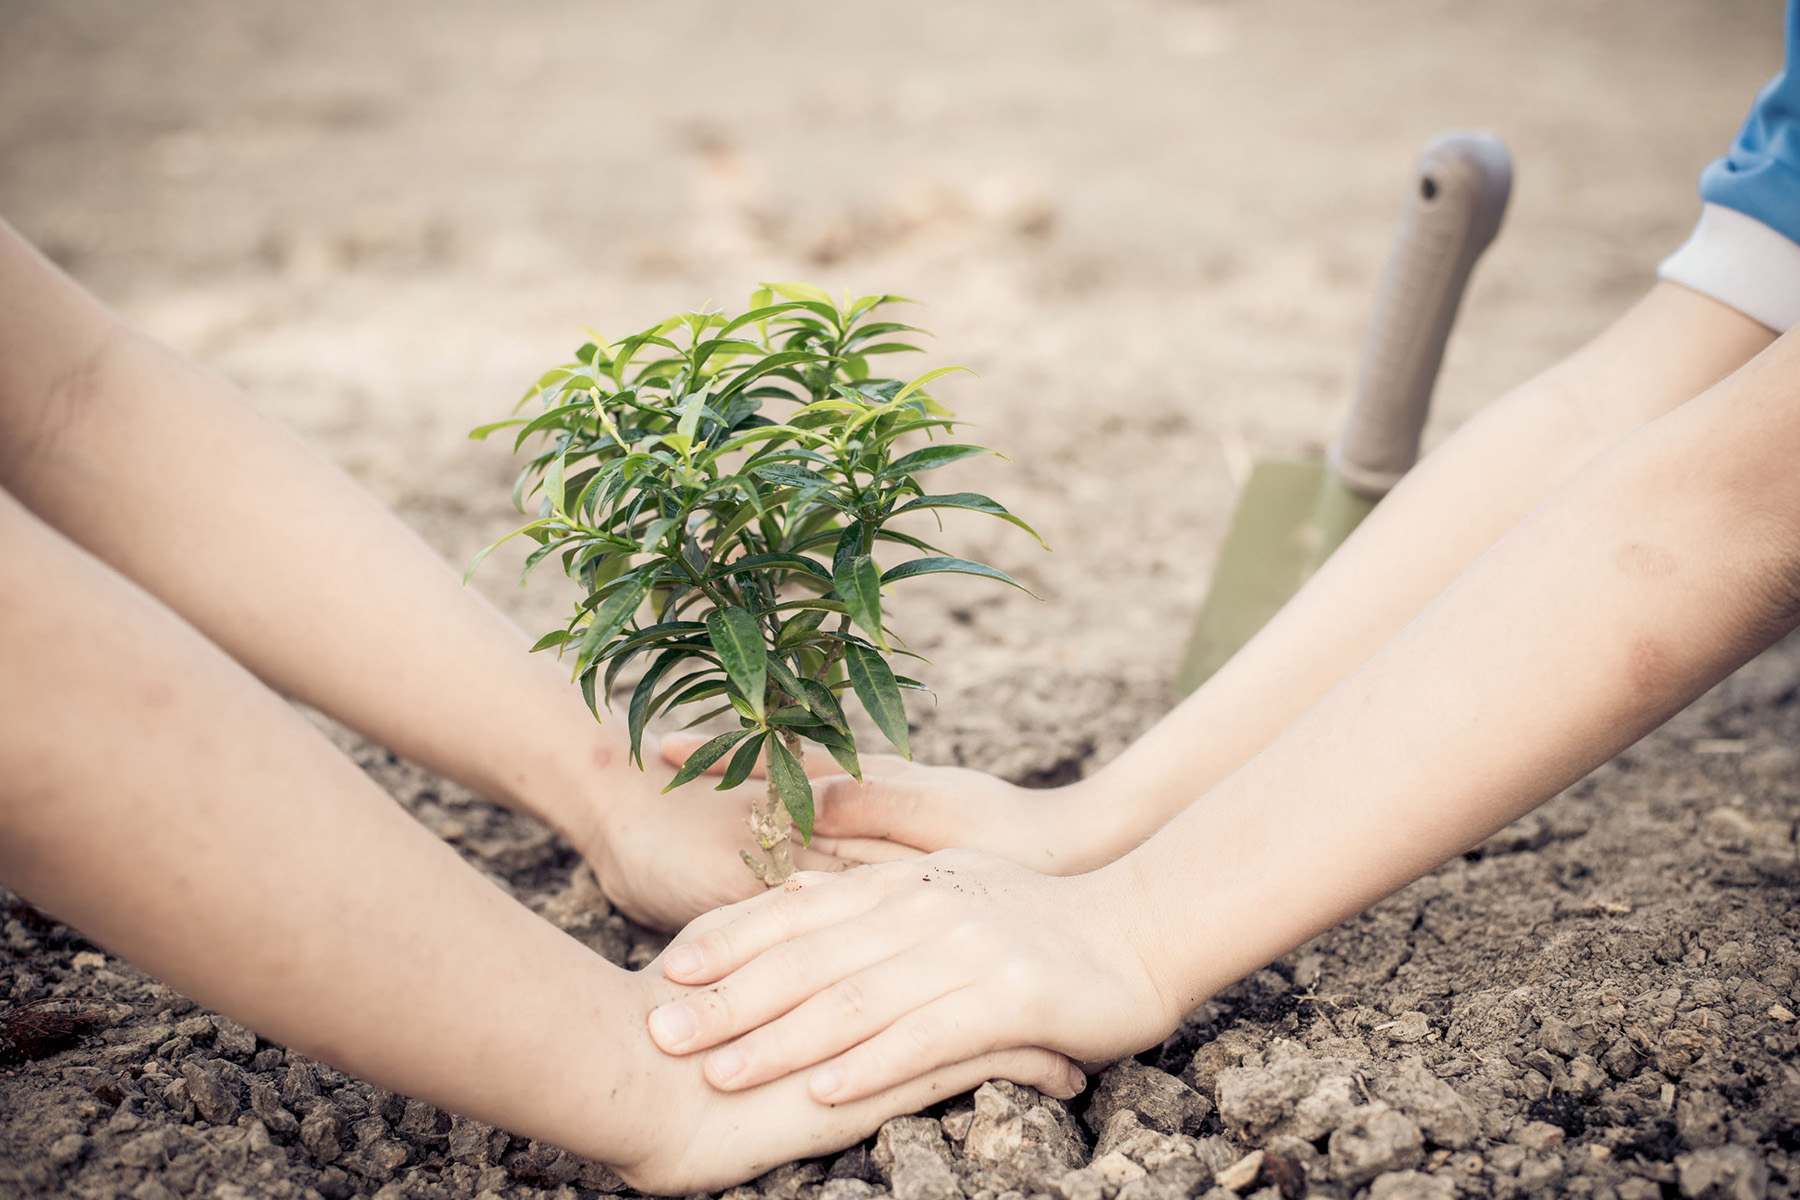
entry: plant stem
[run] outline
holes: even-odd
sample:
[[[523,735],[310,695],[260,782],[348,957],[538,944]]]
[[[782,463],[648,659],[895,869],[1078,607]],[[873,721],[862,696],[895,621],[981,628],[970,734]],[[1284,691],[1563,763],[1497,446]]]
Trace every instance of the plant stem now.
[[[771,771],[761,803],[753,802],[748,824],[763,852],[764,860],[759,861],[746,852],[742,854],[744,861],[766,887],[772,888],[782,885],[794,871],[791,848],[792,819],[781,798]],[[784,730],[780,735],[787,747],[804,766],[803,749],[798,737]]]

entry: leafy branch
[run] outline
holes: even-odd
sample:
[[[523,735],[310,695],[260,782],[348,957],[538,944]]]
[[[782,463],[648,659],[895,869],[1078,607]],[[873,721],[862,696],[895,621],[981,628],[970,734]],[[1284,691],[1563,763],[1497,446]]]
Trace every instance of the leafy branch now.
[[[935,368],[907,381],[880,375],[874,361],[919,350],[916,328],[884,317],[900,297],[877,294],[839,303],[818,287],[792,282],[767,285],[737,317],[714,311],[685,312],[614,343],[597,336],[529,388],[513,417],[473,430],[476,439],[511,428],[515,451],[536,444],[514,488],[514,503],[537,517],[478,554],[469,573],[499,544],[520,535],[534,542],[525,571],[554,555],[584,593],[569,620],[532,647],[572,657],[573,673],[595,715],[627,665],[645,664],[626,709],[631,754],[641,767],[643,731],[654,717],[681,707],[705,706],[691,724],[734,713],[739,727],[708,741],[691,756],[668,787],[684,784],[726,759],[721,788],[736,787],[764,757],[770,784],[749,818],[765,860],[744,859],[766,884],[791,874],[790,826],[809,842],[815,814],[803,749],[811,741],[860,780],[858,748],[843,705],[851,693],[895,748],[911,757],[901,691],[925,686],[893,669],[892,658],[910,656],[885,622],[882,589],[907,578],[951,571],[1022,585],[994,567],[948,554],[893,524],[909,514],[957,508],[987,514],[1038,535],[997,501],[974,492],[930,493],[918,480],[923,473],[992,450],[953,441],[954,415],[924,389],[958,367]],[[922,435],[927,444],[903,451],[909,435]]]

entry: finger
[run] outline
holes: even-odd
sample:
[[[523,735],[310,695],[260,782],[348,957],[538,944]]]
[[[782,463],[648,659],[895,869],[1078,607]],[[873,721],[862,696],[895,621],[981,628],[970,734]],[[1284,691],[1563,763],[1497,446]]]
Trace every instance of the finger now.
[[[864,913],[879,903],[880,891],[863,878],[869,871],[846,871],[835,876],[830,887],[809,887],[792,894],[776,890],[748,903],[740,902],[741,910],[732,919],[679,946],[671,948],[665,958],[665,975],[674,982],[695,986],[716,982],[772,947],[789,940]]]
[[[914,952],[885,959],[825,986],[782,1015],[756,1027],[708,1056],[703,1072],[709,1083],[723,1091],[737,1091],[776,1079],[829,1059],[867,1040],[906,1016],[968,985],[970,974],[964,964]],[[796,954],[805,955],[810,947],[795,945]],[[918,1071],[928,1070],[932,1064],[920,1063]]]
[[[931,789],[900,777],[877,777],[866,772],[863,783],[842,774],[815,786],[815,836],[834,838],[873,838],[893,841],[930,850],[941,849],[942,832],[947,826],[939,810],[941,798]]]
[[[663,735],[659,751],[664,763],[676,768],[680,768],[694,752],[712,739],[706,735],[699,735],[681,732]],[[711,765],[702,774],[706,776],[722,776],[728,767],[731,756],[727,755]],[[750,773],[752,778],[766,778],[765,756],[759,754],[757,762]]]
[[[891,921],[859,922],[847,928],[839,926],[805,935],[772,947],[733,973],[718,986],[693,990],[651,1012],[648,1027],[652,1039],[665,1053],[684,1055],[717,1046],[783,1016],[811,996],[898,954],[917,939],[911,922]],[[732,1074],[729,1059],[719,1070],[720,1079]],[[803,898],[807,891],[783,895],[783,900]]]
[[[1036,1047],[1023,1047],[994,1052],[937,1068],[893,1089],[854,1103],[902,1112],[915,1112],[935,1101],[969,1091],[983,1083],[998,1079],[1030,1087],[1056,1099],[1069,1100],[1086,1088],[1087,1076],[1074,1064],[1060,1053]]]
[[[918,848],[879,838],[827,838],[815,836],[810,849],[836,862],[867,865],[919,857],[926,853]]]
[[[994,1051],[1013,1048],[1006,1043],[1017,1035],[1017,1011],[999,1012],[991,990],[968,987],[952,992],[903,1016],[872,1037],[814,1070],[808,1081],[809,1094],[822,1104],[847,1103],[883,1092],[934,1069]]]

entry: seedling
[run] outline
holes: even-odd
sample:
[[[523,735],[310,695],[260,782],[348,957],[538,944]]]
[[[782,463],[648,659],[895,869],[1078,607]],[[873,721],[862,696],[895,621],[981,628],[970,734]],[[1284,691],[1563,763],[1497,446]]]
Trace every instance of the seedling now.
[[[512,533],[535,541],[525,571],[555,554],[583,594],[568,622],[532,647],[573,656],[573,673],[595,717],[628,664],[645,663],[626,710],[631,756],[642,767],[642,737],[650,719],[685,706],[707,706],[689,725],[734,713],[739,726],[697,748],[668,786],[685,785],[730,754],[719,789],[736,787],[765,756],[768,785],[748,818],[764,857],[743,859],[771,887],[793,872],[790,829],[809,842],[815,818],[804,747],[813,742],[860,780],[858,748],[843,705],[849,691],[900,754],[911,757],[901,690],[925,685],[893,670],[893,656],[910,656],[885,622],[882,589],[905,579],[948,571],[1020,584],[995,567],[951,556],[895,525],[906,515],[951,508],[986,513],[1038,535],[998,502],[977,493],[930,494],[918,479],[927,471],[993,450],[935,439],[955,429],[953,414],[924,388],[959,367],[939,367],[907,381],[878,375],[873,361],[917,350],[914,327],[887,319],[882,311],[902,298],[878,294],[838,303],[817,286],[781,282],[756,291],[742,315],[688,311],[615,343],[596,335],[529,389],[518,409],[537,401],[540,411],[477,428],[475,439],[516,426],[515,450],[538,440],[513,492],[520,510],[535,500],[538,517]],[[910,434],[927,444],[904,451]]]

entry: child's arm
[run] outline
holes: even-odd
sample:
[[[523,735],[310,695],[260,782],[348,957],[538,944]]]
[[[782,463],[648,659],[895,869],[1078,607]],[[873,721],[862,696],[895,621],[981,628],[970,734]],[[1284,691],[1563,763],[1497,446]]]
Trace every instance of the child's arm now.
[[[972,1062],[861,1107],[827,1110],[807,1100],[802,1080],[743,1097],[721,1097],[702,1083],[698,1068],[656,1055],[643,1032],[646,1012],[678,991],[653,971],[634,975],[614,967],[515,903],[410,818],[276,695],[147,594],[57,534],[0,491],[0,878],[116,952],[270,1037],[394,1089],[614,1164],[638,1188],[684,1193],[727,1185],[782,1161],[834,1148],[861,1137],[885,1119],[999,1074],[1066,1096],[1075,1090],[1066,1061],[1042,1051]]]
[[[751,846],[740,799],[696,787],[674,797],[657,795],[669,772],[646,775],[628,764],[618,723],[597,724],[554,657],[526,654],[528,640],[409,531],[343,475],[221,381],[128,326],[71,282],[0,221],[0,484],[45,521],[160,599],[276,689],[310,703],[391,748],[502,803],[540,816],[568,837],[592,862],[610,898],[638,919],[667,928],[759,889],[736,855]],[[824,866],[831,860],[803,852],[803,865]]]
[[[1040,1044],[1085,1057],[1111,1057],[1150,1044],[1205,996],[1385,895],[1516,818],[1640,737],[1800,620],[1800,333],[1789,333],[1736,374],[1606,452],[1521,522],[1375,655],[1252,759],[1132,853],[1098,872],[1069,879],[1042,878],[977,855],[930,857],[957,878],[919,868],[869,867],[777,899],[667,961],[674,977],[688,983],[727,978],[727,991],[697,995],[652,1019],[652,1031],[668,1049],[687,1014],[698,1032],[679,1048],[697,1049],[802,1006],[719,1053],[743,1064],[732,1085],[778,1076],[845,1046],[857,1046],[814,1077],[815,1095],[854,1096],[949,1056],[1012,1044]],[[1105,964],[1084,996],[1060,975],[1086,960]]]
[[[840,777],[819,789],[818,833],[825,848],[838,839],[883,837],[931,851],[959,845],[1003,854],[1038,870],[1065,873],[1091,869],[1125,852],[1246,761],[1361,664],[1521,517],[1609,446],[1720,380],[1768,344],[1774,334],[1731,308],[1674,284],[1659,283],[1639,304],[1578,353],[1495,402],[1420,463],[1282,612],[1213,678],[1110,765],[1082,782],[1050,792],[1020,789],[970,770],[873,765],[877,776],[865,787]],[[672,739],[668,749],[675,756],[692,747]]]

